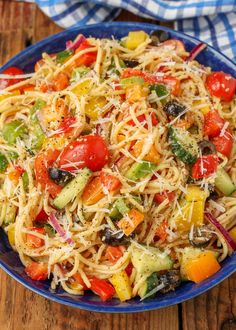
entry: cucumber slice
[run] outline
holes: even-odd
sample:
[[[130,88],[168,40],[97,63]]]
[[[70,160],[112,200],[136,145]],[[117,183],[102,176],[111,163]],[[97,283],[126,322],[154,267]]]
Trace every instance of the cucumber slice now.
[[[154,272],[148,277],[146,281],[141,287],[138,292],[139,296],[142,298],[146,295],[156,287],[160,284],[159,281],[157,274],[157,273]],[[153,298],[155,297],[155,293],[151,295],[147,298]]]
[[[127,205],[123,199],[117,199],[113,205],[111,211],[111,213],[109,215],[112,220],[120,220],[124,215],[128,213],[130,209]]]
[[[135,181],[146,176],[151,173],[152,173],[153,169],[154,171],[157,167],[157,165],[153,163],[145,161],[138,163],[134,163],[131,167],[126,173],[125,176],[129,179]]]
[[[196,140],[191,136],[189,132],[181,128],[178,128],[170,126],[169,129],[169,135],[172,148],[172,151],[175,155],[177,157],[185,163],[187,164],[191,164],[195,162],[197,158],[198,154],[198,146]]]
[[[62,209],[70,202],[80,193],[82,192],[92,174],[92,172],[87,168],[85,168],[81,170],[81,171],[75,178],[66,185],[54,200],[53,203],[54,206],[59,209]]]
[[[223,169],[219,169],[217,172],[217,176],[215,180],[215,184],[216,188],[222,192],[225,196],[229,196],[230,195],[235,191],[236,191],[236,186],[235,186],[227,172]]]
[[[144,248],[140,248],[133,244],[132,249],[132,254],[131,259],[134,266],[138,273],[149,273],[158,272],[162,270],[167,270],[172,268],[173,266],[173,262],[169,255],[166,254],[158,249],[154,247],[150,247],[144,246]]]

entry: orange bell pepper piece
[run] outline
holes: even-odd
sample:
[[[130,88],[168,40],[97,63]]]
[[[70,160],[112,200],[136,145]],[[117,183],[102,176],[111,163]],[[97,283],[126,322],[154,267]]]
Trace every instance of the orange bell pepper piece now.
[[[204,280],[208,278],[220,270],[221,267],[212,251],[206,251],[201,254],[198,258],[190,260],[188,264],[186,266],[186,272],[188,279],[196,283],[199,283]]]
[[[121,183],[119,179],[112,175],[103,171],[100,173],[100,177],[102,185],[110,192],[114,192],[121,188]]]
[[[122,249],[118,246],[108,246],[106,250],[105,256],[107,260],[108,259],[111,263],[116,263],[123,255]]]
[[[82,198],[83,203],[87,206],[92,205],[96,203],[105,196],[102,185],[100,177],[96,177],[89,182],[85,188],[83,193]]]
[[[119,221],[117,225],[118,225],[119,228],[123,230],[126,236],[129,236],[144,219],[144,214],[135,209],[131,209],[126,216]]]

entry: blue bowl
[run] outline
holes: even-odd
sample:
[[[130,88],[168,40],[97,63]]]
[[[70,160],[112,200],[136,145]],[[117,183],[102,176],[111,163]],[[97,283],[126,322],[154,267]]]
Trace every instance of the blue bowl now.
[[[7,238],[2,229],[0,229],[0,267],[16,280],[26,287],[44,297],[63,304],[82,309],[91,311],[100,312],[125,313],[147,311],[161,308],[180,303],[188,299],[195,297],[213,287],[231,275],[236,269],[236,254],[234,254],[223,262],[221,270],[215,275],[199,284],[187,282],[181,285],[175,292],[171,292],[165,295],[158,295],[156,298],[140,302],[137,298],[122,304],[117,298],[107,302],[100,301],[99,297],[89,292],[84,296],[74,296],[67,293],[59,288],[55,291],[51,290],[49,281],[33,281],[25,274],[24,269],[16,252],[12,251]],[[16,66],[27,72],[32,72],[35,62],[40,59],[42,52],[54,53],[64,49],[66,40],[74,39],[80,32],[86,36],[101,37],[111,37],[120,38],[126,35],[132,30],[144,30],[148,33],[156,29],[160,29],[169,32],[172,37],[183,41],[187,49],[190,50],[199,43],[199,40],[164,27],[150,24],[136,23],[122,23],[105,23],[87,26],[83,28],[76,28],[68,30],[47,38],[26,49],[12,59],[2,67],[0,71],[10,66]],[[209,46],[197,58],[199,62],[217,71],[222,70],[236,77],[236,65],[226,57]]]

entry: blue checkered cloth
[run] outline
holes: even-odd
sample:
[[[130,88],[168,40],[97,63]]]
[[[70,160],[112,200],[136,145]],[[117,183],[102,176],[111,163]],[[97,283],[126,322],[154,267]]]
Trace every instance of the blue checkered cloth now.
[[[164,0],[68,0],[27,0],[38,4],[42,11],[60,26],[66,28],[113,20],[120,12],[122,8],[140,16],[165,21],[175,21],[175,29],[196,37],[218,49],[236,62],[236,0],[176,0],[172,1]]]

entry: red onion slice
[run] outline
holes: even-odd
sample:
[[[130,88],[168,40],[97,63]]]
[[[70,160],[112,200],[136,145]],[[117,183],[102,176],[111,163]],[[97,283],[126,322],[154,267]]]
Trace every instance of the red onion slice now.
[[[203,51],[207,46],[206,44],[202,43],[199,44],[192,49],[189,56],[188,56],[186,60],[188,61],[192,61],[193,60],[197,57],[199,53]]]
[[[56,219],[55,213],[51,213],[49,216],[50,222],[52,226],[56,231],[70,246],[74,246],[75,243],[74,240],[69,237],[68,236],[64,229],[63,229],[59,223],[57,217]]]
[[[82,42],[83,42],[87,39],[81,34],[79,34],[73,42],[70,40],[66,42],[66,49],[69,50],[75,50],[80,46]]]
[[[233,239],[229,234],[228,232],[219,222],[211,213],[207,212],[205,212],[205,218],[221,233],[229,246],[231,247],[233,251],[236,251],[236,243]]]

